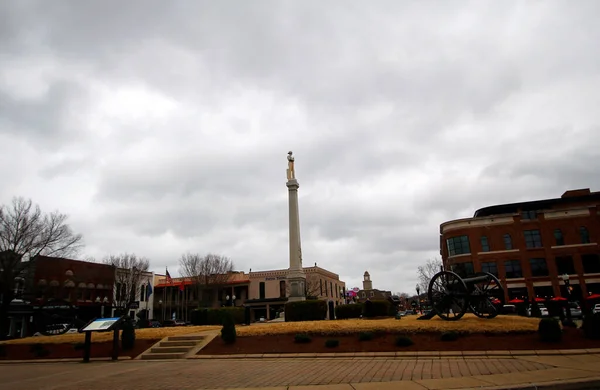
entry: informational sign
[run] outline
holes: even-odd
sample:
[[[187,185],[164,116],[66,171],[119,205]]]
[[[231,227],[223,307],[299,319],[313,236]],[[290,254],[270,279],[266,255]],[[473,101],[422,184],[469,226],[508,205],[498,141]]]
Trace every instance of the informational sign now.
[[[135,302],[131,302],[131,304],[129,306],[130,309],[139,309],[140,302],[138,301],[133,301]]]
[[[120,320],[120,317],[115,317],[113,318],[100,318],[93,321],[83,328],[80,332],[99,331],[106,331],[111,330],[114,325]]]

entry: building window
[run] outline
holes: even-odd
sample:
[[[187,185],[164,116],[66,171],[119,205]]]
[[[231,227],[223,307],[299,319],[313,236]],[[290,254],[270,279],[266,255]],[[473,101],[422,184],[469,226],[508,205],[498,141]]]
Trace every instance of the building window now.
[[[521,219],[526,220],[530,220],[537,219],[537,211],[533,210],[527,210],[521,212]]]
[[[334,283],[330,282],[330,288],[331,296],[332,298],[334,294],[333,289],[333,284]]]
[[[571,256],[564,256],[560,257],[556,257],[555,259],[557,271],[558,275],[569,274],[574,274],[576,273],[573,260]]]
[[[325,296],[328,296],[327,282],[325,281],[324,285],[325,287]]]
[[[366,298],[366,293],[364,292],[362,292],[361,295],[363,299]]]
[[[489,252],[490,250],[488,240],[486,236],[482,236],[480,240],[481,240],[482,253],[483,252]]]
[[[590,243],[588,228],[582,226],[579,229],[581,241],[582,244],[585,244]]]
[[[280,283],[280,297],[282,298],[286,296],[286,284],[285,280],[281,280]]]
[[[146,293],[146,287],[145,285],[141,285],[140,288],[140,302],[146,301],[145,300],[146,296],[145,291]]]
[[[547,276],[549,275],[548,270],[546,259],[542,258],[533,258],[529,260],[531,271],[532,276],[534,277],[543,276]]]
[[[512,239],[510,235],[511,234],[504,234],[503,238],[505,249],[506,250],[512,250],[513,248],[512,243]]]
[[[554,232],[555,243],[557,246],[561,246],[564,245],[564,238],[561,230],[559,229],[555,229]]]
[[[483,262],[485,263],[481,263],[481,268],[482,272],[486,272],[492,274],[497,277],[498,277],[498,273],[497,266],[496,262]]]
[[[525,230],[524,233],[527,248],[537,248],[542,247],[541,235],[539,230]]]
[[[462,236],[450,238],[446,240],[449,256],[453,256],[463,254],[470,254],[470,249],[468,237],[467,235]]]
[[[522,278],[522,270],[521,265],[519,260],[509,260],[504,262],[505,268],[506,277],[507,279],[518,278]]]
[[[260,282],[259,287],[259,299],[265,299],[265,282]]]
[[[451,266],[452,271],[456,273],[463,278],[471,276],[474,274],[474,270],[473,263],[471,262],[464,262],[466,263],[461,263],[455,264]]]
[[[588,274],[591,273],[600,273],[600,256],[596,254],[585,254],[581,256],[581,257],[584,273]]]
[[[370,293],[370,297],[374,297],[375,295],[374,291],[371,291]]]
[[[339,298],[339,290],[337,284],[335,286],[335,293],[336,291],[335,296],[337,298]]]
[[[323,296],[323,281],[324,280],[320,279],[320,296]]]

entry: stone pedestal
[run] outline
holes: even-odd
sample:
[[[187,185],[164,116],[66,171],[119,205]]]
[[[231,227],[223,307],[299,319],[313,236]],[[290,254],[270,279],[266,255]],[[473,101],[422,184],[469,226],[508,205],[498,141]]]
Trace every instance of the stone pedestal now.
[[[287,281],[289,288],[289,292],[288,301],[300,301],[305,300],[305,289],[306,279],[302,264],[302,257],[299,220],[298,199],[298,192],[299,184],[295,178],[290,178],[286,184],[288,188],[289,198],[289,267],[287,277]]]

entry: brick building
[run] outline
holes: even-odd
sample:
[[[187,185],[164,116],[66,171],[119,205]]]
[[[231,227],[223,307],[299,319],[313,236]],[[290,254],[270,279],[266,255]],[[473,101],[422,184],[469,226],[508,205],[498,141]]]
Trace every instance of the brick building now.
[[[541,297],[568,296],[562,276],[568,275],[573,299],[580,300],[592,293],[600,293],[600,249],[598,245],[600,237],[600,192],[592,192],[588,189],[568,190],[559,198],[491,206],[476,211],[473,218],[460,219],[442,223],[440,227],[440,252],[444,266],[464,276],[483,271],[495,274],[505,287],[505,300],[520,297],[532,298]]]
[[[369,272],[365,270],[363,281],[363,289],[359,290],[356,294],[357,300],[359,302],[364,302],[367,300],[392,300],[392,292],[383,290],[374,289],[372,280],[371,280]]]

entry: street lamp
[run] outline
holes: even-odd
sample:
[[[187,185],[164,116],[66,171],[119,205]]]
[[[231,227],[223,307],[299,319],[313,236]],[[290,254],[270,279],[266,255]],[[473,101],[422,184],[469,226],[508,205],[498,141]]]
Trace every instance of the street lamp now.
[[[566,272],[565,274],[561,275],[561,277],[564,283],[567,292],[566,313],[566,322],[565,324],[569,326],[573,326],[574,324],[572,320],[571,310],[570,303],[571,294],[569,276]]]
[[[231,297],[228,295],[226,297],[227,304],[228,306],[234,306],[234,302],[236,298],[236,296],[234,295]],[[231,305],[230,304],[230,297],[231,299]]]
[[[421,312],[420,295],[420,287],[417,283],[416,288],[418,304],[418,311]]]

